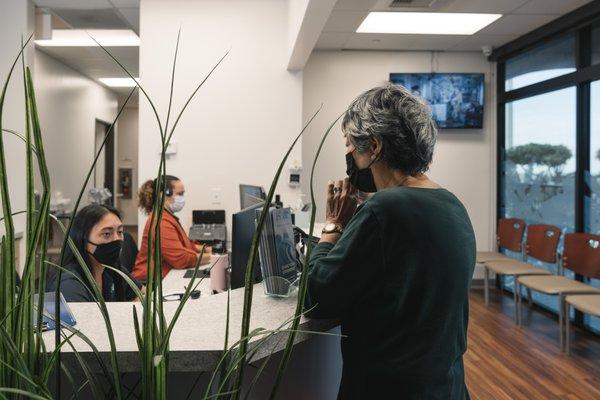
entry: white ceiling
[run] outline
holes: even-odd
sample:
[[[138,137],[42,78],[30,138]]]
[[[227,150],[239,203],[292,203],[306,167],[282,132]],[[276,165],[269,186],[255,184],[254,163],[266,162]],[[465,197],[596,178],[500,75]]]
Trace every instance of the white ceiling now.
[[[480,51],[483,45],[498,47],[559,17],[591,1],[587,0],[412,0],[418,7],[389,8],[390,0],[338,0],[315,44],[315,49],[399,50]],[[405,35],[356,33],[357,28],[370,11],[391,11],[403,11],[458,12],[479,13],[501,13],[503,17],[473,35]],[[140,0],[32,0],[37,6],[48,10],[53,14],[56,28],[66,28],[91,29],[95,28],[114,29],[132,29],[139,33],[139,10]],[[43,51],[94,80],[103,77],[126,77],[125,73],[99,48],[79,47],[39,47]],[[109,49],[135,75],[139,75],[139,47],[122,47]],[[112,88],[116,93],[125,94],[130,90]]]
[[[36,6],[48,10],[53,16],[53,27],[59,29],[67,28],[82,29],[131,29],[139,34],[139,0],[33,0]],[[126,73],[99,47],[38,47],[38,49],[99,83],[97,78],[108,77],[127,77]],[[139,76],[139,47],[109,47],[108,50],[135,76]],[[109,88],[120,95],[125,95],[130,92],[131,88]]]
[[[593,0],[427,0],[414,0],[414,2],[430,4],[428,8],[418,7],[388,7],[392,0],[338,0],[317,42],[315,49],[329,50],[412,50],[465,51],[480,51],[483,45],[498,47],[559,17]],[[497,13],[504,15],[500,19],[473,35],[409,35],[356,33],[356,30],[370,11],[421,11],[442,12]]]
[[[139,8],[140,0],[86,0],[82,1],[64,0],[32,0],[37,7],[49,9],[55,15],[61,18],[69,25],[73,28],[86,29],[100,28],[109,29],[132,29],[139,34]]]

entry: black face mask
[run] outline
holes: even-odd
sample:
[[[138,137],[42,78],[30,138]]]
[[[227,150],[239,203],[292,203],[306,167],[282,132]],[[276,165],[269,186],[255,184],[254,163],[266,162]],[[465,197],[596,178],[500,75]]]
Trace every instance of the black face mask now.
[[[124,240],[116,240],[111,242],[100,244],[96,244],[90,241],[87,242],[96,246],[95,252],[90,253],[96,260],[102,264],[110,266],[115,267],[119,265],[119,259],[122,246]]]
[[[346,172],[350,180],[350,182],[354,187],[363,192],[372,193],[377,192],[377,189],[374,180],[372,172],[370,168],[377,158],[374,159],[367,167],[363,169],[359,169],[356,164],[351,152],[346,154],[346,164],[347,168]]]

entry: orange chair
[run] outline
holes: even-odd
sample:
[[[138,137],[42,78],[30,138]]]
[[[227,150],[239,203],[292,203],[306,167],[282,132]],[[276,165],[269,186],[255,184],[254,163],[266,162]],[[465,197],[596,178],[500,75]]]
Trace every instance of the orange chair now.
[[[515,218],[498,219],[497,238],[497,242],[498,250],[504,248],[515,252],[519,252],[523,253],[522,242],[526,224],[524,220]],[[513,259],[497,251],[484,251],[476,253],[476,263],[483,263],[494,260],[503,259]]]
[[[527,226],[527,237],[525,247],[525,256],[524,261],[520,261],[509,258],[489,261],[484,264],[486,280],[487,283],[490,270],[501,276],[511,276],[516,277],[528,275],[551,275],[551,272],[545,269],[536,267],[527,262],[530,257],[544,262],[557,264],[557,273],[560,258],[557,254],[557,247],[561,234],[561,230],[556,226],[541,224]],[[517,291],[515,286],[514,293],[515,315],[515,322],[519,321],[517,302]],[[485,285],[485,291],[486,306],[488,305],[489,291],[488,285]],[[528,296],[531,304],[531,293],[528,291]]]
[[[570,320],[569,316],[570,312],[570,306],[582,312],[596,317],[600,317],[600,294],[594,293],[570,295],[565,297],[565,321],[566,351],[567,355],[570,355],[570,341],[571,343],[570,334]]]
[[[600,235],[580,233],[565,234],[561,273],[566,268],[585,277],[594,278],[600,278]],[[520,287],[523,286],[530,290],[546,294],[559,296],[559,324],[560,346],[563,350],[564,338],[564,318],[569,316],[566,313],[565,296],[577,294],[600,293],[599,289],[578,281],[561,276],[528,276],[518,277],[515,282],[518,295],[519,309],[521,305]],[[519,324],[521,324],[521,315],[519,311]]]

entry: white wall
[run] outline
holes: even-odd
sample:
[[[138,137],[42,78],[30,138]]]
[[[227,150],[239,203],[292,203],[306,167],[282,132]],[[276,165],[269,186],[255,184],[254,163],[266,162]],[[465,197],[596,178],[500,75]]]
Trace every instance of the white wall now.
[[[21,36],[27,37],[33,28],[33,8],[29,2],[21,0],[1,0],[0,5],[0,85],[3,85],[13,62],[20,50]],[[3,134],[10,195],[11,200],[12,212],[24,210],[26,206],[25,158],[24,144],[21,140],[7,134]],[[2,118],[2,128],[16,130],[20,132],[24,131],[25,110],[24,103],[23,83],[20,62],[14,72],[6,94]],[[23,214],[14,217],[15,232],[21,232],[25,231],[25,218]],[[20,252],[21,256],[21,267],[24,260],[24,240],[21,240]],[[29,48],[26,52],[26,64],[31,62],[31,51]],[[5,234],[3,221],[0,225],[0,234]],[[0,206],[0,216],[3,210]]]
[[[433,163],[429,175],[433,179],[454,193],[466,206],[474,226],[478,249],[483,250],[491,248],[494,242],[495,196],[495,109],[494,68],[480,53],[464,52],[436,53],[432,60],[432,52],[328,51],[318,51],[313,53],[304,71],[304,88],[303,113],[305,120],[320,103],[324,102],[325,106],[311,130],[303,141],[303,162],[307,176],[319,142],[326,128],[348,105],[354,98],[364,91],[388,80],[390,72],[439,72],[466,72],[485,73],[486,89],[486,98],[484,130],[442,130],[439,135]],[[319,220],[325,216],[323,210],[326,184],[329,179],[339,179],[345,176],[344,141],[339,125],[331,133],[319,159],[315,188]],[[303,189],[308,193],[308,179]]]
[[[301,127],[302,89],[302,74],[286,71],[289,42],[287,1],[279,0],[244,1],[240,0],[173,1],[143,0],[140,11],[141,33],[140,61],[141,83],[152,96],[163,120],[168,106],[170,70],[178,30],[181,26],[181,39],[175,85],[174,110],[180,109],[186,97],[220,57],[231,48],[229,56],[200,90],[181,120],[174,137],[179,152],[168,161],[167,173],[180,177],[186,185],[186,207],[180,216],[185,229],[190,225],[192,209],[226,209],[229,226],[232,212],[239,210],[238,183],[262,184],[267,190],[280,159]],[[144,99],[140,97],[139,183],[156,176],[159,159],[159,135],[152,111]],[[279,188],[284,203],[295,203],[299,189],[289,189],[284,182]],[[211,204],[210,188],[222,188],[221,204]],[[292,158],[301,158],[301,149],[299,145]],[[146,219],[140,218],[140,231]]]
[[[38,107],[53,192],[58,191],[62,192],[63,196],[72,200],[72,207],[94,157],[95,127],[96,119],[109,123],[113,121],[118,111],[116,94],[42,52],[35,49],[35,82]],[[87,193],[82,204],[87,204]],[[93,188],[93,175],[89,186]]]
[[[130,107],[126,106],[119,120],[118,149],[117,160],[118,168],[132,168],[132,190],[131,199],[118,198],[118,207],[123,216],[123,221],[125,225],[137,225],[138,212],[137,211],[137,194],[138,182],[137,178],[138,156],[138,124],[139,112],[138,107]],[[119,187],[118,180],[115,180],[117,191]]]

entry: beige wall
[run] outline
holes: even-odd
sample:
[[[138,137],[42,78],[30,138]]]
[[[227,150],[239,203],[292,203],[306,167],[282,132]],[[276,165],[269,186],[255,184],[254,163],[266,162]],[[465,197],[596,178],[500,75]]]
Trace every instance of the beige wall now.
[[[72,200],[72,207],[94,157],[95,133],[96,118],[111,124],[118,111],[118,103],[116,94],[67,66],[36,49],[35,54],[35,82],[39,114],[51,178],[52,191],[62,191],[63,196]],[[82,205],[87,204],[87,193],[85,193]],[[93,187],[93,178],[88,187]]]
[[[238,184],[243,183],[263,185],[267,190],[280,159],[301,127],[302,91],[302,73],[289,73],[286,69],[289,48],[288,3],[280,0],[242,1],[181,1],[143,0],[140,13],[141,33],[140,66],[142,84],[153,97],[161,116],[165,116],[168,105],[171,62],[178,30],[181,26],[181,42],[175,83],[174,110],[179,110],[193,88],[227,50],[232,49],[229,56],[200,90],[181,120],[173,139],[178,144],[178,152],[167,161],[167,173],[180,177],[186,185],[186,207],[180,214],[183,227],[190,226],[192,209],[226,209],[229,225],[232,213],[240,209]],[[140,98],[139,183],[156,176],[160,144],[156,121],[146,101]],[[294,203],[300,191],[282,183],[278,189],[285,203]],[[221,188],[221,204],[212,204],[211,188]],[[301,149],[299,145],[292,157],[301,159]],[[145,220],[143,216],[139,221],[142,230]]]
[[[21,38],[33,30],[33,7],[28,1],[20,0],[1,0],[0,5],[0,64],[0,84],[3,85],[8,75],[9,70],[20,49]],[[6,166],[8,176],[12,213],[26,209],[25,155],[24,144],[20,139],[8,134],[3,134]],[[19,62],[14,72],[6,94],[2,118],[2,128],[24,132],[25,111],[22,74]],[[21,232],[25,231],[25,215],[16,215],[14,219],[15,232]],[[27,49],[26,54],[26,63],[32,66],[32,49]],[[25,254],[24,246],[25,240],[20,240],[20,255]],[[0,236],[5,233],[3,221],[0,225]],[[21,260],[21,267],[24,260],[22,255]],[[3,213],[0,206],[0,217]]]
[[[131,199],[124,199],[118,196],[118,208],[122,213],[124,225],[137,225],[138,212],[137,211],[137,194],[138,182],[137,178],[138,156],[138,125],[139,111],[137,107],[126,107],[123,112],[119,120],[119,124],[117,164],[117,168],[132,168],[132,194]],[[115,180],[116,187],[119,188],[119,181]]]
[[[313,53],[304,71],[303,112],[305,119],[323,101],[324,108],[313,127],[303,141],[303,162],[307,176],[319,141],[327,126],[345,109],[352,99],[365,90],[388,81],[390,72],[476,72],[485,73],[486,87],[486,99],[484,128],[480,130],[452,130],[440,132],[430,176],[455,194],[466,206],[475,230],[478,249],[482,250],[489,249],[493,245],[495,210],[495,110],[493,106],[495,99],[493,67],[481,54],[472,52],[436,53],[433,58],[431,52],[327,51],[318,51]],[[318,164],[315,187],[318,210],[318,219],[323,219],[324,189],[328,180],[345,177],[344,141],[338,124],[326,143]],[[308,192],[308,178],[303,191]]]

